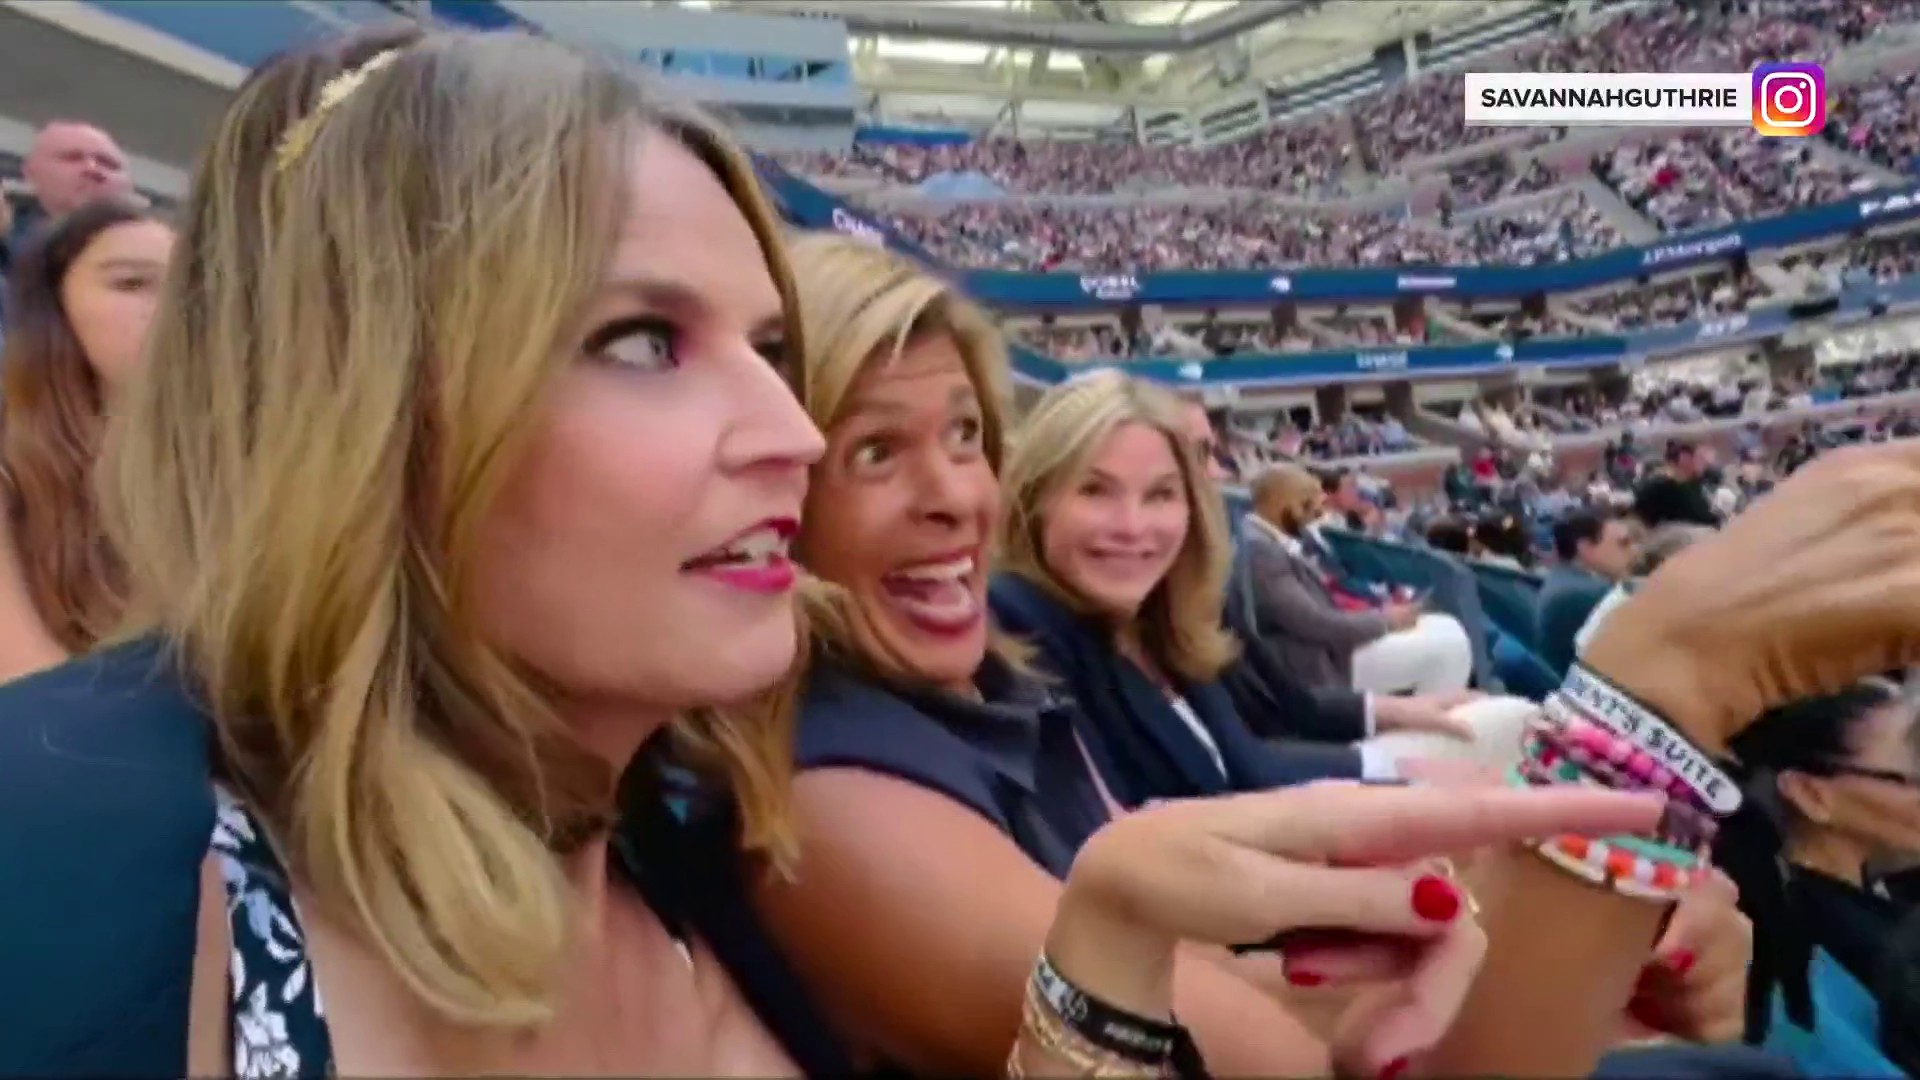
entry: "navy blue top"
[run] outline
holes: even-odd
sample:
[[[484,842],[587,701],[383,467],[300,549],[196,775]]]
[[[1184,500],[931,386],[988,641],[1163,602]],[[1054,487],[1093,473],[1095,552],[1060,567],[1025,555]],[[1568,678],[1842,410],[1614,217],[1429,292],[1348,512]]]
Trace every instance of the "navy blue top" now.
[[[1239,716],[1226,689],[1217,683],[1180,683],[1176,689],[1213,740],[1225,768],[1224,775],[1192,728],[1177,714],[1163,689],[1113,647],[1109,636],[1099,625],[1069,608],[1043,588],[1015,575],[1001,574],[990,584],[990,603],[999,625],[1039,648],[1045,672],[1061,679],[1062,689],[1074,697],[1087,747],[1116,801],[1131,810],[1147,802],[1273,788],[1332,778],[1360,778],[1360,756],[1347,746],[1307,743],[1273,744],[1256,737]]]
[[[946,796],[986,819],[1054,877],[1063,878],[1081,844],[1107,820],[1107,810],[1074,737],[1074,710],[1038,682],[1018,676],[990,660],[975,679],[982,700],[886,681],[830,657],[821,657],[809,674],[798,719],[795,766],[801,770],[835,767],[859,768],[891,776]]]
[[[151,643],[106,651],[0,687],[0,900],[0,1076],[183,1076],[202,863],[211,850],[221,862],[235,937],[233,1028],[236,1066],[249,1074],[324,1076],[332,1058],[322,1017],[312,1003],[300,932],[284,875],[246,809],[215,785],[210,724],[165,652]],[[696,932],[735,981],[744,999],[804,1073],[846,1075],[851,1060],[763,931],[751,908],[730,800],[701,792],[672,791],[650,750],[629,772],[611,858],[675,937]]]

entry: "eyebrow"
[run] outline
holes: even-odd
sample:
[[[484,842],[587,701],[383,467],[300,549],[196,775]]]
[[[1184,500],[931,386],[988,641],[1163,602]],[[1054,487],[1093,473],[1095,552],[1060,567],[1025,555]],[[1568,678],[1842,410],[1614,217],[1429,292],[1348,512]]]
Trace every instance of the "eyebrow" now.
[[[902,415],[912,412],[912,407],[897,400],[868,398],[856,398],[845,407],[845,415],[849,418],[862,415]],[[964,387],[956,386],[949,392],[947,404],[949,409],[976,405],[979,398],[970,385]]]
[[[650,305],[670,311],[694,313],[710,313],[713,307],[702,294],[680,282],[646,275],[633,275],[612,278],[603,283],[602,291],[606,293],[623,293],[639,298]],[[756,321],[749,333],[750,338],[767,338],[783,336],[788,322],[784,312],[776,310]]]
[[[117,257],[103,260],[98,264],[99,268],[106,270],[129,269],[150,269],[165,266],[164,261],[143,257]]]
[[[1180,472],[1176,469],[1155,475],[1149,482],[1147,486],[1151,487],[1164,483],[1180,483]],[[1092,477],[1115,483],[1121,482],[1117,477],[1103,469],[1095,466],[1087,470]]]

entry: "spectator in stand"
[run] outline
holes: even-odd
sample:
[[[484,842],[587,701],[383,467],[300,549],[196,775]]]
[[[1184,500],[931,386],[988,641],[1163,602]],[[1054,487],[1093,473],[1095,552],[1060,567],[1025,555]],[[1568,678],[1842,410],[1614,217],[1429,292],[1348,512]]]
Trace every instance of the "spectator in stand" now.
[[[21,167],[28,194],[15,209],[12,227],[5,244],[11,250],[43,222],[63,216],[94,199],[106,197],[127,198],[134,193],[124,154],[108,133],[82,122],[62,120],[49,123],[39,130]]]
[[[11,282],[11,327],[0,369],[0,496],[6,507],[0,530],[0,680],[15,678],[87,651],[115,628],[122,615],[128,587],[122,562],[108,543],[92,491],[108,414],[139,367],[174,239],[173,230],[147,212],[115,199],[97,199],[53,222],[24,248]]]
[[[1702,453],[1693,443],[1682,440],[1669,440],[1665,449],[1665,465],[1643,480],[1635,491],[1634,514],[1645,527],[1652,529],[1668,523],[1681,523],[1718,527],[1720,519],[1713,509],[1704,483]]]
[[[1593,612],[1610,591],[1629,576],[1634,555],[1632,536],[1623,521],[1596,511],[1580,511],[1554,524],[1552,532],[1559,563],[1549,570],[1538,600],[1535,651],[1557,676],[1564,675],[1576,655],[1576,637]]]
[[[1831,91],[1832,117],[1823,135],[1846,150],[1866,157],[1887,168],[1906,175],[1920,174],[1920,113],[1915,103],[1920,100],[1920,72],[1909,71],[1888,81],[1879,80],[1839,87]]]
[[[1434,694],[1464,690],[1472,671],[1472,648],[1460,623],[1448,616],[1423,612],[1418,604],[1394,603],[1379,610],[1343,611],[1335,604],[1327,584],[1302,545],[1301,535],[1324,513],[1326,501],[1319,480],[1298,465],[1281,464],[1259,475],[1253,484],[1253,511],[1244,524],[1242,539],[1264,639],[1304,684],[1316,688],[1340,686],[1368,692]]]

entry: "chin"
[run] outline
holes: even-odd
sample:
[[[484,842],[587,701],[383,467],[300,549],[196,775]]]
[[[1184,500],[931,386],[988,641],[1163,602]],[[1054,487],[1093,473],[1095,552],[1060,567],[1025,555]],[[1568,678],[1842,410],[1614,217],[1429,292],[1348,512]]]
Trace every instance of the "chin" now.
[[[791,611],[783,610],[779,617],[728,634],[715,634],[705,640],[688,640],[686,673],[701,697],[700,705],[726,705],[745,701],[775,686],[792,668],[798,648],[798,631]]]
[[[985,657],[987,642],[985,621],[977,629],[958,636],[942,640],[927,640],[925,635],[913,634],[906,640],[895,639],[891,651],[911,677],[941,687],[948,687],[972,683]]]

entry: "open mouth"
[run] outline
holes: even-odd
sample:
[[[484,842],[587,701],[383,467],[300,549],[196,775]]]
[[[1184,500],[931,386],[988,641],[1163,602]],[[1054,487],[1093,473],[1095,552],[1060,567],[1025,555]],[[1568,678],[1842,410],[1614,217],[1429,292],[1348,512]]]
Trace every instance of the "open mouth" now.
[[[984,609],[979,588],[979,559],[976,553],[968,552],[896,570],[881,578],[881,587],[891,605],[916,627],[935,634],[951,635],[970,631],[984,619]]]
[[[789,554],[792,539],[797,532],[797,522],[790,519],[769,519],[724,545],[682,564],[683,571],[703,574],[729,585],[757,592],[779,592],[791,588],[797,575]]]

